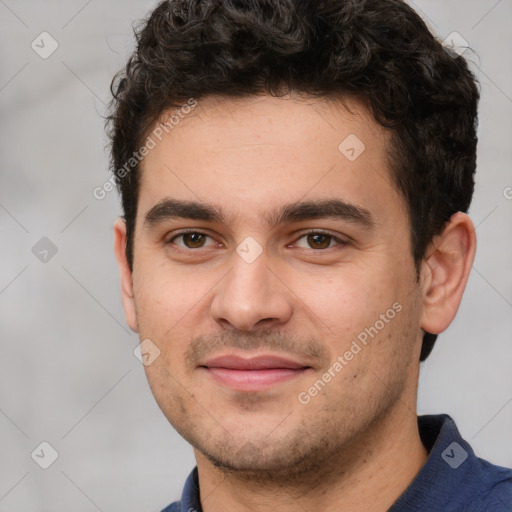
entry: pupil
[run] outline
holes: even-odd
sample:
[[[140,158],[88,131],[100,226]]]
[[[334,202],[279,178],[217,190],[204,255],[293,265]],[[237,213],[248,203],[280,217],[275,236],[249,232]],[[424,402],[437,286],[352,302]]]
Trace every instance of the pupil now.
[[[330,238],[328,235],[318,234],[314,234],[316,235],[309,235],[309,239],[310,245],[312,245],[317,246],[313,248],[326,248],[329,246]]]
[[[203,235],[198,233],[190,233],[185,236],[186,240],[190,243],[187,244],[190,245],[197,247],[202,245],[203,237]]]

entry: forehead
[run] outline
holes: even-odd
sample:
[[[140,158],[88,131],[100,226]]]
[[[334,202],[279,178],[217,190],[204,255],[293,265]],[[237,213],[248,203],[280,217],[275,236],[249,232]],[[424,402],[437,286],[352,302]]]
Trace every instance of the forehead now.
[[[196,107],[174,116],[175,121],[171,129],[157,131],[159,126],[158,122],[151,135],[156,145],[145,157],[141,166],[139,213],[143,214],[166,196],[178,197],[195,201],[200,200],[219,205],[223,210],[263,212],[270,203],[275,205],[310,199],[341,197],[352,204],[367,204],[401,200],[391,179],[388,157],[389,132],[378,124],[363,105],[353,100],[339,101],[288,96],[281,98],[263,96],[241,99],[209,98],[198,102]],[[159,122],[165,122],[171,113],[166,111]]]

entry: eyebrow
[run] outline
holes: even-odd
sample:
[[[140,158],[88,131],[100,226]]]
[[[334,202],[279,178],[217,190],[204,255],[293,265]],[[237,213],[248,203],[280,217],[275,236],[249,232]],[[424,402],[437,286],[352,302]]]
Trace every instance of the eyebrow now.
[[[328,218],[347,221],[369,229],[375,227],[375,222],[369,210],[338,199],[301,201],[284,205],[274,211],[265,213],[263,217],[270,228],[287,223],[308,220]],[[222,209],[210,204],[193,201],[188,201],[166,198],[155,205],[145,214],[144,227],[153,227],[165,221],[176,219],[186,219],[225,223],[225,216]]]

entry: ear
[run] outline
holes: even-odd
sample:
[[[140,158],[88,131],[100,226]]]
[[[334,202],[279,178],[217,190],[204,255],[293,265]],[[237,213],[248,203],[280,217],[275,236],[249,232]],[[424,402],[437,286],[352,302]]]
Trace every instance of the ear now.
[[[468,278],[473,264],[476,248],[476,238],[475,229],[471,220],[467,215],[461,212],[457,212],[453,215],[441,234],[435,237],[430,246],[421,267],[421,274],[423,293],[423,312],[421,320],[422,329],[433,334],[438,334],[448,327],[457,313]]]
[[[126,224],[123,218],[118,218],[114,225],[114,252],[119,266],[121,279],[122,302],[125,313],[126,320],[129,326],[134,332],[138,332],[138,327],[133,290],[133,285],[132,272],[129,267],[126,255]]]

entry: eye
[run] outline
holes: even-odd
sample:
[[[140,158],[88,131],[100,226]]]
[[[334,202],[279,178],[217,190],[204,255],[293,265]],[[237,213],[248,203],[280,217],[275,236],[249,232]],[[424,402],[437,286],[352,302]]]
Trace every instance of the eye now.
[[[195,231],[185,231],[187,232],[182,232],[175,235],[167,242],[170,244],[174,244],[181,248],[188,249],[198,249],[202,248],[207,247],[206,242],[207,239],[211,239],[211,237],[203,233]],[[181,239],[181,243],[177,243],[176,241]]]
[[[297,240],[296,244],[300,247],[308,249],[321,250],[327,249],[337,245],[346,245],[346,242],[338,238],[331,234],[323,232],[316,231],[312,231],[303,235]],[[298,242],[303,239],[305,239],[305,244],[302,245]]]

